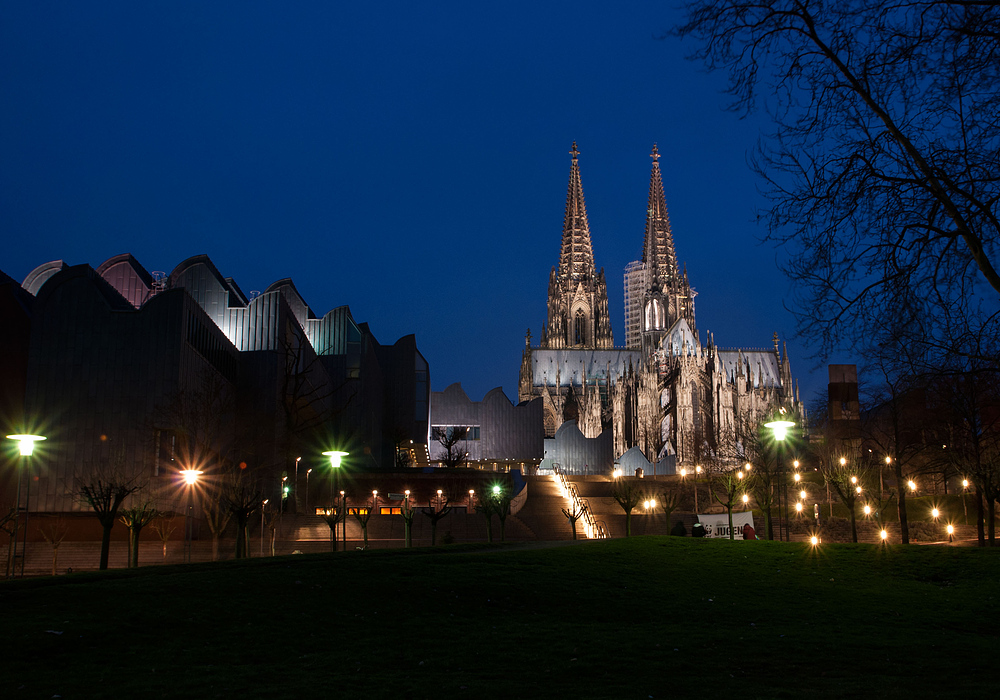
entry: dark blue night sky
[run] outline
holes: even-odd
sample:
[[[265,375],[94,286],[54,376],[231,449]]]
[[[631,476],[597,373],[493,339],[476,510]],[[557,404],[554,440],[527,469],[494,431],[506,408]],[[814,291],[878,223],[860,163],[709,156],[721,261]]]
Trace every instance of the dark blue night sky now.
[[[190,255],[205,253],[248,293],[289,275],[317,314],[346,303],[384,344],[412,332],[429,363],[435,391],[459,380],[474,400],[499,384],[513,400],[526,328],[538,339],[545,317],[548,273],[558,256],[572,141],[577,141],[596,261],[606,269],[615,339],[623,343],[622,268],[641,253],[652,144],[657,143],[678,254],[697,292],[698,330],[713,332],[720,346],[769,347],[774,332],[787,339],[805,400],[826,387],[825,369],[811,373],[810,350],[792,341],[794,321],[783,309],[791,288],[774,264],[780,252],[758,244],[757,209],[765,206],[746,161],[765,122],[725,112],[724,79],[683,58],[690,47],[660,37],[680,16],[664,3],[496,3],[58,3],[5,3],[0,12],[0,221],[5,243],[0,269],[19,280],[39,264],[53,259],[97,265],[114,254],[130,252],[148,269],[168,271]]]

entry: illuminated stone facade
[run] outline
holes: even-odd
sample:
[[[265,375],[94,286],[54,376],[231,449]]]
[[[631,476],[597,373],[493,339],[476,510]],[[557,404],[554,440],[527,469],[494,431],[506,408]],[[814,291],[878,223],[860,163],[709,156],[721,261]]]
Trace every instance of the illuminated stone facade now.
[[[793,383],[787,351],[782,351],[775,333],[773,349],[721,349],[709,333],[705,345],[700,342],[695,317],[694,292],[677,258],[655,145],[647,206],[643,257],[627,266],[625,276],[626,345],[615,347],[607,311],[607,293],[603,270],[596,274],[579,166],[579,153],[574,142],[559,264],[550,274],[547,322],[539,345],[532,346],[530,330],[526,337],[519,379],[519,401],[542,398],[546,438],[555,438],[564,421],[573,420],[584,437],[595,438],[610,430],[614,460],[637,446],[660,473],[672,473],[679,465],[693,465],[705,453],[717,453],[737,441],[736,424],[782,407],[799,420],[805,414]],[[612,463],[599,465],[560,464],[567,472],[611,472]]]

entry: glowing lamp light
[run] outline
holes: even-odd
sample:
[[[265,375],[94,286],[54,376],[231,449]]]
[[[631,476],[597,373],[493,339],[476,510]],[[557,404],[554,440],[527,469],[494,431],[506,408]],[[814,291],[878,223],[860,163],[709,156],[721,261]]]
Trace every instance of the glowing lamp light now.
[[[747,494],[743,494],[742,496],[742,500],[744,504],[747,504],[749,500],[749,496]]]
[[[887,465],[891,463],[891,458],[888,456],[885,457],[885,462]]]
[[[686,468],[682,468],[680,471],[680,476],[682,477],[686,477],[687,475],[687,470]]]
[[[846,459],[845,457],[841,457],[839,461],[842,467],[846,465]]]
[[[962,481],[962,485],[963,489],[967,489],[969,486],[969,480],[967,479],[963,479]]]
[[[801,490],[799,493],[801,499],[804,500],[805,500],[807,496],[807,492],[805,490]]]
[[[810,537],[810,544],[814,546],[815,546],[819,544],[819,540],[818,536],[814,535]]]
[[[916,483],[912,480],[908,480],[907,483],[908,488],[912,491],[915,491],[917,487]]]
[[[404,494],[406,498],[409,498],[411,491],[408,489],[404,491]]]
[[[940,512],[938,508],[933,508],[931,512],[932,517],[936,519],[940,516]]]
[[[617,479],[618,478],[622,476],[622,471],[619,467],[615,467],[613,471],[613,478]]]
[[[19,447],[19,454],[22,456],[31,456],[33,452],[34,442],[47,440],[47,438],[42,436],[26,434],[15,434],[13,435],[7,435],[6,438],[17,442]]]
[[[501,492],[501,487],[498,485],[494,485],[492,489],[494,496],[499,496]]]
[[[797,483],[801,481],[801,475],[797,473],[796,472],[793,476],[794,481]]]
[[[751,463],[747,462],[745,465],[745,469],[748,471],[750,471],[752,467]]]
[[[702,467],[696,465],[695,470],[697,475],[698,474],[702,473]]]
[[[199,477],[203,472],[202,470],[188,469],[180,472],[185,483],[189,485],[194,485],[197,481]]]
[[[882,529],[879,534],[881,541],[885,542],[888,538],[888,534],[886,530]]]
[[[857,486],[856,489],[855,488],[857,494],[861,494],[862,492],[862,488],[861,486]]]
[[[803,505],[801,502],[797,502],[796,504],[795,502],[795,511],[801,513],[803,510]]]
[[[333,450],[323,452],[322,454],[329,457],[332,468],[339,468],[341,465],[342,458],[349,455],[349,452]]]
[[[437,494],[439,497],[442,496],[443,492],[443,490],[439,489],[437,490]]]
[[[865,516],[870,515],[872,510],[870,505],[865,505],[863,509]]]
[[[744,478],[744,474],[742,471],[738,471],[737,473],[737,477],[738,479],[742,479]]]
[[[852,476],[851,479],[851,483],[853,484],[857,484],[858,480],[856,476]]]
[[[781,441],[784,440],[787,435],[788,430],[796,424],[792,421],[780,420],[764,423],[764,426],[772,430],[775,440]]]
[[[955,530],[954,526],[950,524],[948,525],[947,526],[947,534],[950,536],[954,534]]]

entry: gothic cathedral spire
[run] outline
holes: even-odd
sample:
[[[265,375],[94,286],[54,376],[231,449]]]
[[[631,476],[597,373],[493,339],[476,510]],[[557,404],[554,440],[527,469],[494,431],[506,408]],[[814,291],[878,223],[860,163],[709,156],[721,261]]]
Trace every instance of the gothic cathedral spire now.
[[[626,310],[628,327],[633,329],[633,337],[629,339],[630,344],[640,344],[649,351],[658,347],[663,337],[678,319],[685,318],[692,333],[696,333],[694,318],[693,292],[690,288],[685,274],[681,274],[677,259],[658,160],[660,156],[655,143],[650,156],[653,160],[647,205],[645,234],[641,266],[637,271],[627,272],[627,285],[630,275],[643,274],[644,290],[641,297],[636,296],[635,308]],[[641,313],[641,319],[629,319],[628,314]]]
[[[579,152],[575,141],[570,152],[572,158],[563,229],[559,267],[559,276],[565,279],[582,280],[595,278],[595,265],[578,162]]]
[[[613,348],[612,332],[608,312],[607,291],[603,268],[595,274],[595,265],[579,167],[579,152],[574,141],[570,152],[571,164],[559,264],[551,270],[549,289],[548,320],[541,347],[556,348],[576,347],[583,348]]]
[[[663,289],[678,278],[678,265],[665,198],[661,174],[658,162],[659,156],[658,147],[654,144],[651,156],[653,163],[648,197],[645,236],[642,261],[646,263],[651,285]]]

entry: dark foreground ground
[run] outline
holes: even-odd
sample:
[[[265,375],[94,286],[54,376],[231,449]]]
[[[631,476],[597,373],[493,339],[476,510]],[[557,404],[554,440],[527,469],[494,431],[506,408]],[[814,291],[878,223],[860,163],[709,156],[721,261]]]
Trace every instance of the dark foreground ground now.
[[[988,697],[1000,685],[997,658],[1000,648],[1000,550],[936,547],[823,545],[644,537],[544,548],[474,546],[307,555],[7,582],[0,585],[2,624],[1,698],[292,698],[315,697],[421,698],[932,697]]]

